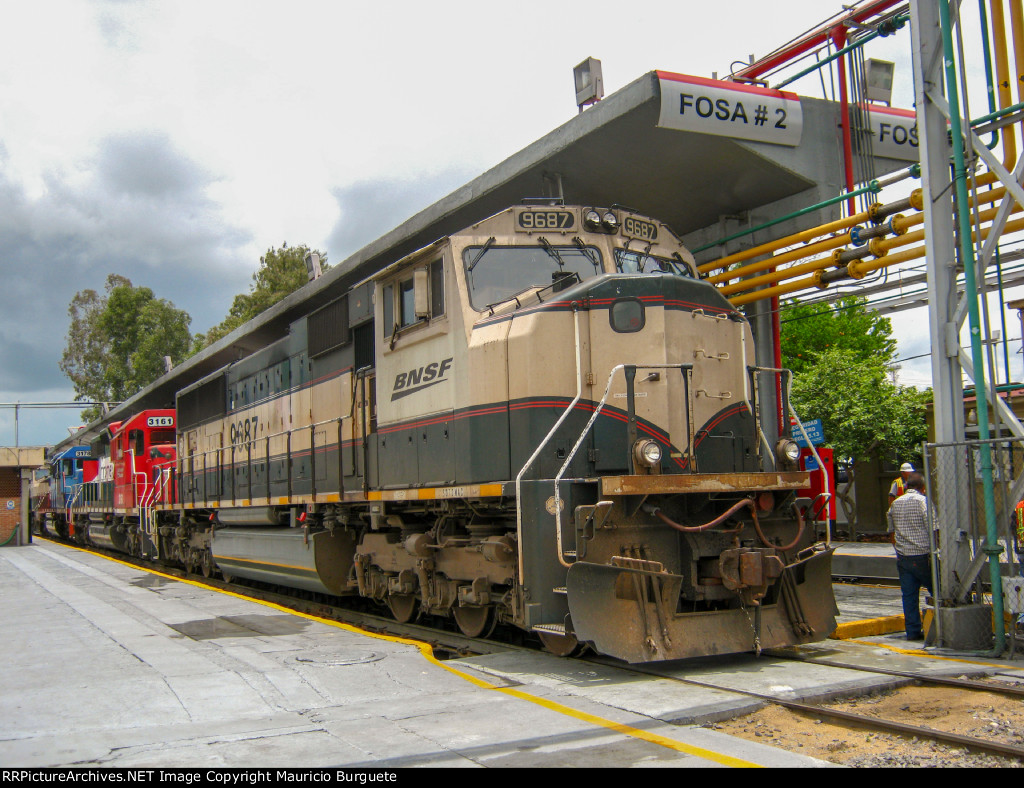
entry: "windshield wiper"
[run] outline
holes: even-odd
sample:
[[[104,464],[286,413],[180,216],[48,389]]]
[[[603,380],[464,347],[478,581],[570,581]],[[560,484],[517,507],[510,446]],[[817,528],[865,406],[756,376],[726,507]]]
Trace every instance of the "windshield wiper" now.
[[[496,239],[494,236],[490,236],[468,266],[467,271],[471,273],[484,255],[491,247],[495,243]]]
[[[582,239],[579,237],[574,237],[573,242],[590,261],[594,265],[596,273],[600,273],[600,266],[595,251],[591,248],[586,246]]]
[[[538,242],[548,255],[555,259],[560,269],[564,268],[565,264],[558,252],[551,245],[545,237],[538,237]]]

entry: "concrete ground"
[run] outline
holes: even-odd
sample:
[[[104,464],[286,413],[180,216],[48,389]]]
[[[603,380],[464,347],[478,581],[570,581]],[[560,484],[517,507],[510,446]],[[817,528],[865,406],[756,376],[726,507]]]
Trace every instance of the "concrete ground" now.
[[[795,650],[800,661],[742,655],[659,665],[667,676],[692,677],[712,686],[699,687],[625,671],[615,665],[563,660],[541,653],[506,652],[439,663],[413,643],[398,642],[152,573],[52,543],[38,542],[31,546],[0,550],[0,655],[6,668],[0,677],[0,764],[21,767],[66,766],[168,767],[233,766],[375,767],[422,766],[821,766],[825,763],[694,725],[754,709],[761,702],[728,692],[740,688],[790,698],[816,699],[892,685],[894,679],[825,664],[831,659],[872,661],[892,667],[900,649],[885,645],[829,641]],[[959,666],[915,656],[933,669],[958,670]]]
[[[0,656],[6,669],[0,675],[0,763],[11,767],[84,766],[142,767],[259,766],[616,766],[823,765],[817,761],[701,728],[674,726],[636,706],[618,705],[607,696],[586,697],[551,683],[510,688],[505,680],[485,682],[424,658],[417,646],[376,638],[216,591],[165,578],[63,546],[38,541],[32,546],[0,550]],[[545,654],[533,658],[541,674],[572,664]]]

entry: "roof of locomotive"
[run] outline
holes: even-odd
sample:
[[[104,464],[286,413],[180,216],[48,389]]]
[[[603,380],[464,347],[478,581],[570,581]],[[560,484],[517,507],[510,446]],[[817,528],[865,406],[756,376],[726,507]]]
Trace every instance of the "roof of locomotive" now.
[[[832,161],[834,142],[828,135],[804,135],[813,151],[658,127],[661,97],[659,72],[649,72],[389,231],[209,347],[182,363],[134,396],[57,446],[91,440],[108,424],[144,408],[174,407],[176,392],[288,334],[290,323],[335,299],[356,284],[409,255],[526,199],[563,190],[565,202],[580,205],[632,205],[636,211],[666,223],[691,242],[708,228],[715,234],[719,218],[775,203],[782,212],[830,197],[838,186],[821,173],[841,169]],[[833,103],[803,98],[804,129],[834,129],[837,109]],[[823,221],[818,211],[774,228],[780,235]],[[877,159],[878,175],[906,165],[889,159]],[[717,189],[686,188],[687,184],[716,184]]]
[[[176,417],[176,411],[172,408],[153,408],[140,411],[130,416],[123,421],[118,423],[116,427],[110,430],[112,439],[128,430],[141,426],[149,428],[151,426],[143,423],[143,419],[147,419],[154,416],[172,417]],[[152,427],[152,429],[166,428],[167,424],[160,427]]]

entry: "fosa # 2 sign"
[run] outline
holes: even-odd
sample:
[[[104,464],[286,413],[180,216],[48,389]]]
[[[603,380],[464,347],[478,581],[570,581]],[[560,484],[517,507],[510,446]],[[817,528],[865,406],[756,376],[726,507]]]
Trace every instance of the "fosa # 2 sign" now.
[[[796,147],[801,141],[803,123],[801,103],[797,95],[789,92],[659,71],[661,103],[658,127]]]

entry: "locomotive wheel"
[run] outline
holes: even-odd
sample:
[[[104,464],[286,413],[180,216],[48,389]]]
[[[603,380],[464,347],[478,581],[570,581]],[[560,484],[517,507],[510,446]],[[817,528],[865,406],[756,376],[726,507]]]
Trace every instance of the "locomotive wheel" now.
[[[200,561],[200,566],[203,577],[209,579],[213,574],[214,568],[211,554],[208,552],[203,552]]]
[[[579,647],[579,642],[575,635],[560,635],[552,633],[542,632],[538,632],[539,637],[544,648],[548,652],[560,657],[567,657],[572,655]]]
[[[451,609],[460,630],[465,636],[473,638],[479,637],[484,632],[488,625],[492,611],[491,606],[456,606]]]
[[[400,623],[407,623],[415,618],[417,611],[417,606],[418,599],[416,595],[412,594],[389,594],[387,598],[387,604],[394,618]]]

